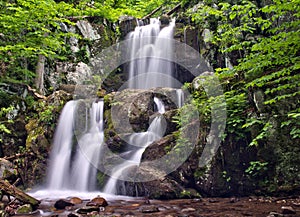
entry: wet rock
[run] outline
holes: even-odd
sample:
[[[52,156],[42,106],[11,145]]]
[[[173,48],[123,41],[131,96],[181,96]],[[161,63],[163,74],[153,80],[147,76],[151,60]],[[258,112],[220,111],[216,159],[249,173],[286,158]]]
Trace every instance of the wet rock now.
[[[146,148],[146,149],[142,156],[142,161],[152,161],[160,158],[166,155],[168,151],[172,149],[176,144],[176,139],[174,135],[172,134],[171,134],[164,137],[159,140],[154,142]]]
[[[210,199],[209,200],[210,203],[215,203],[219,202],[219,200],[212,198]]]
[[[196,211],[196,209],[189,207],[190,208],[185,208],[180,211],[184,212],[192,212]]]
[[[160,18],[161,25],[166,26],[164,25],[169,25],[170,21],[170,17],[166,15],[162,15]]]
[[[288,206],[283,206],[281,207],[282,213],[283,214],[296,214],[296,211],[292,208],[294,207]]]
[[[275,212],[270,212],[268,216],[266,217],[283,217],[283,215],[279,213]]]
[[[22,214],[31,213],[33,210],[31,205],[30,204],[27,204],[23,205],[17,208],[16,213],[17,214]]]
[[[72,197],[70,200],[71,203],[74,204],[81,204],[83,202],[82,199],[81,199],[77,197]]]
[[[300,202],[296,203],[298,202],[293,202],[292,205],[296,207],[300,207]]]
[[[59,200],[55,202],[54,206],[55,208],[61,210],[59,209],[64,209],[69,206],[74,206],[74,204],[68,201],[63,199],[59,199]]]
[[[137,19],[134,17],[129,16],[125,15],[126,16],[121,16],[119,19],[119,25],[121,36],[121,38],[125,38],[126,35],[130,32],[134,30],[137,25]]]
[[[84,206],[86,207],[79,208],[76,212],[79,214],[85,214],[93,212],[99,212],[99,207],[97,206]]]
[[[113,126],[115,131],[119,134],[122,133],[127,134],[125,133],[141,132],[146,130],[149,126],[149,117],[153,114],[154,106],[153,95],[150,91],[140,90],[125,90],[120,92],[110,94],[105,98],[109,100],[108,102],[111,106],[111,113],[110,111],[111,118],[108,117],[109,121],[108,125]]]
[[[239,201],[239,199],[235,197],[231,197],[233,198],[230,198],[229,202],[231,203],[235,203]]]
[[[144,213],[150,213],[159,212],[159,210],[157,206],[156,206],[150,205],[152,206],[142,206],[140,209],[141,212]]]
[[[103,207],[106,207],[108,204],[106,200],[104,198],[100,197],[95,197],[97,198],[93,198],[89,203],[88,201],[87,206],[92,206],[101,207],[99,206]]]

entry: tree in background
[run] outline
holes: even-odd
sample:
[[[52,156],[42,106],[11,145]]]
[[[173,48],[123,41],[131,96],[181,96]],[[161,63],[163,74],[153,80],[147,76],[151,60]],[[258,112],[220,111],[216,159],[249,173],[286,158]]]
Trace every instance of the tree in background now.
[[[299,0],[250,1],[246,0],[238,1],[218,1],[204,0],[190,11],[190,15],[194,21],[202,27],[210,29],[212,34],[209,42],[218,47],[221,52],[231,60],[233,68],[218,68],[216,71],[224,86],[228,112],[227,131],[236,135],[236,139],[247,136],[246,132],[251,132],[252,138],[249,145],[256,147],[261,150],[258,154],[258,162],[252,163],[247,171],[260,170],[262,165],[266,166],[265,162],[270,162],[270,171],[275,171],[269,177],[276,186],[300,184],[299,169],[300,111],[299,107],[300,101],[300,91],[299,87],[300,79],[300,52],[300,7]]]

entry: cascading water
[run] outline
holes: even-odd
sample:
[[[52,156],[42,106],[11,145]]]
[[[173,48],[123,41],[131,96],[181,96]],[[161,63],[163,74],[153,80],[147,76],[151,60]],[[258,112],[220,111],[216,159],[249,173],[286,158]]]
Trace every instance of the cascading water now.
[[[49,174],[48,175],[48,188],[53,190],[68,189],[82,191],[86,191],[95,186],[96,174],[96,170],[91,161],[96,164],[99,160],[99,156],[101,145],[104,139],[103,126],[103,101],[93,102],[91,108],[86,111],[85,118],[87,121],[85,131],[78,140],[74,156],[72,154],[74,147],[74,142],[76,138],[74,125],[74,121],[81,115],[76,113],[79,102],[77,101],[70,101],[65,106],[60,116],[59,122],[54,139],[53,148],[51,153]]]
[[[80,192],[85,192],[91,189],[96,183],[97,165],[101,158],[101,149],[104,141],[103,110],[103,101],[93,102],[91,108],[85,106],[86,110],[85,115],[78,108],[81,101],[70,101],[65,106],[62,111],[56,131],[50,161],[50,167],[48,173],[48,189],[51,191],[68,189]],[[150,24],[145,26],[137,26],[134,32],[129,33],[128,38],[132,39],[130,46],[132,60],[129,65],[129,71],[128,88],[135,89],[147,89],[155,87],[178,87],[173,81],[173,63],[169,61],[173,52],[173,47],[172,40],[175,24],[175,20],[171,21],[169,25],[161,29],[160,21],[157,19],[151,19]],[[117,189],[118,180],[131,166],[139,166],[143,152],[151,143],[162,138],[166,129],[166,123],[164,118],[165,108],[160,98],[154,97],[157,110],[156,116],[152,121],[146,132],[132,133],[129,137],[129,144],[136,147],[128,152],[129,159],[125,162],[118,165],[113,168],[111,176],[104,187],[104,193],[115,194],[120,193]],[[178,108],[182,106],[184,102],[184,93],[180,90],[176,90]],[[84,128],[80,133],[76,133],[78,121],[83,123],[78,123]]]
[[[167,39],[173,39],[173,35],[175,24],[175,20],[172,20],[168,26],[163,28],[160,31],[160,20],[152,18],[149,25],[136,27],[135,31],[129,33],[128,38],[131,42],[130,46],[131,52],[131,60],[129,67],[129,71],[128,88],[147,89],[155,87],[174,87],[172,74],[173,72],[173,63],[169,61],[173,53],[173,44],[172,40]]]
[[[117,183],[118,179],[123,175],[121,174],[133,166],[139,166],[143,152],[147,147],[149,145],[153,142],[163,137],[166,127],[162,114],[166,112],[163,104],[161,100],[155,97],[154,96],[154,101],[157,107],[159,115],[154,118],[146,132],[138,133],[134,133],[130,136],[129,141],[130,144],[139,147],[133,151],[132,155],[129,160],[113,168],[112,175],[105,186],[104,191],[105,193],[114,194],[118,193],[117,190]]]

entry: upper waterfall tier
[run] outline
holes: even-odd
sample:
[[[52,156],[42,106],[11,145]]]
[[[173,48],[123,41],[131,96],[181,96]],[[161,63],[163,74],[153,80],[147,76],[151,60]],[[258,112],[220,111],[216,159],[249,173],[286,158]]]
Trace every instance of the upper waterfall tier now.
[[[173,39],[175,24],[175,20],[172,20],[169,25],[161,29],[160,20],[152,18],[149,25],[135,27],[135,31],[128,34],[128,39],[130,39],[130,49],[131,61],[129,65],[129,72],[128,87],[138,89],[147,89],[155,87],[174,87],[173,68],[174,68],[173,64],[170,60],[174,54],[173,49]]]

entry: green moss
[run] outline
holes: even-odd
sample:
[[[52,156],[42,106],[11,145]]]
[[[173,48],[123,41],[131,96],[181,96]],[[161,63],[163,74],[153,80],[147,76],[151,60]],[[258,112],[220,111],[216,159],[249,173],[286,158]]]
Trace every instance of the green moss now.
[[[103,187],[106,181],[106,175],[100,171],[98,171],[97,176],[97,184],[101,187]]]

